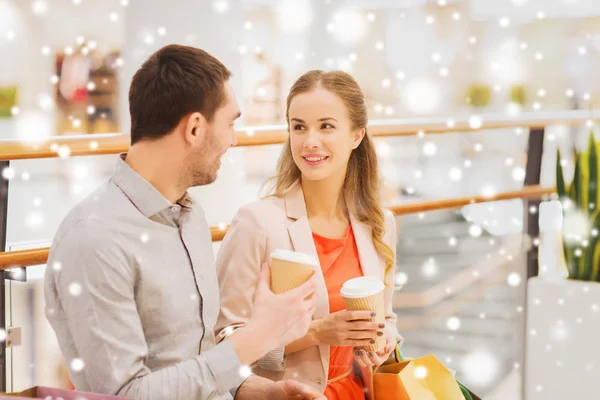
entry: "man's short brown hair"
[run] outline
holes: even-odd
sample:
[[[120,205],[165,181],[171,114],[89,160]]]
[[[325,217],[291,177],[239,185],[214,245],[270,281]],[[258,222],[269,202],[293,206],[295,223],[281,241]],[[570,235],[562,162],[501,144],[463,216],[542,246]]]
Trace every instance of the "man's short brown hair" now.
[[[131,145],[141,140],[160,138],[173,130],[185,116],[193,112],[199,112],[210,122],[215,113],[223,104],[225,98],[224,83],[231,77],[231,72],[217,59],[201,49],[178,45],[168,45],[158,50],[141,66],[132,79],[129,92],[129,105],[131,120]]]

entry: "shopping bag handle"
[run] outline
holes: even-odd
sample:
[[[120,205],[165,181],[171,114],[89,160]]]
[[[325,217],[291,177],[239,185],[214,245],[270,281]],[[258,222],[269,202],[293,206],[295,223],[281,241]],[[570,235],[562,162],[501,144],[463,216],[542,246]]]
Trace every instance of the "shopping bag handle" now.
[[[400,363],[406,361],[406,360],[401,350],[400,349],[400,345],[399,347],[398,342],[395,346],[394,353],[394,357],[396,362]],[[376,373],[380,367],[381,366],[377,366],[373,368],[373,373]]]
[[[395,349],[395,357],[397,362],[402,362],[406,361],[406,360],[400,348],[401,347],[397,345],[399,344],[396,344]]]

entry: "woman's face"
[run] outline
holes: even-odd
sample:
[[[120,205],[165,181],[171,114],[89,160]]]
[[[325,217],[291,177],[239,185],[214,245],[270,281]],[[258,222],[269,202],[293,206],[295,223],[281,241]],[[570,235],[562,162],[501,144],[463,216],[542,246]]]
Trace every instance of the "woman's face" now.
[[[295,162],[302,174],[303,179],[314,180],[322,180],[338,174],[345,176],[349,159],[352,151],[359,145],[364,135],[364,129],[353,130],[352,123],[347,116],[345,104],[337,95],[323,88],[318,88],[311,91],[297,95],[292,100],[288,111],[290,135],[290,143],[292,155]]]

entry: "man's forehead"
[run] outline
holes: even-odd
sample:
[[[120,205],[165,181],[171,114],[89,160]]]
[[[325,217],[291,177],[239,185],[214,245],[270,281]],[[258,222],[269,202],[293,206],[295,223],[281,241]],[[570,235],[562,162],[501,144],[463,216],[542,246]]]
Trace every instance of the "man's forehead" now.
[[[240,114],[240,108],[237,99],[237,97],[233,88],[229,81],[225,83],[225,89],[226,97],[228,105],[229,106],[231,107],[232,113],[234,116],[238,114]]]

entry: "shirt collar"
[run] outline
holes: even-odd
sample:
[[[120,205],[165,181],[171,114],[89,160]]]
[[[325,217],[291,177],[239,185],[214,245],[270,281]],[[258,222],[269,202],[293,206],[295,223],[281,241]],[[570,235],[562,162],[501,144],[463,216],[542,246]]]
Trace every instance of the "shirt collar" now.
[[[151,184],[125,162],[126,153],[121,153],[118,158],[115,170],[113,174],[112,179],[115,183],[131,201],[138,210],[145,216],[149,218],[174,205]],[[191,208],[195,202],[187,192],[176,202],[184,208]]]

